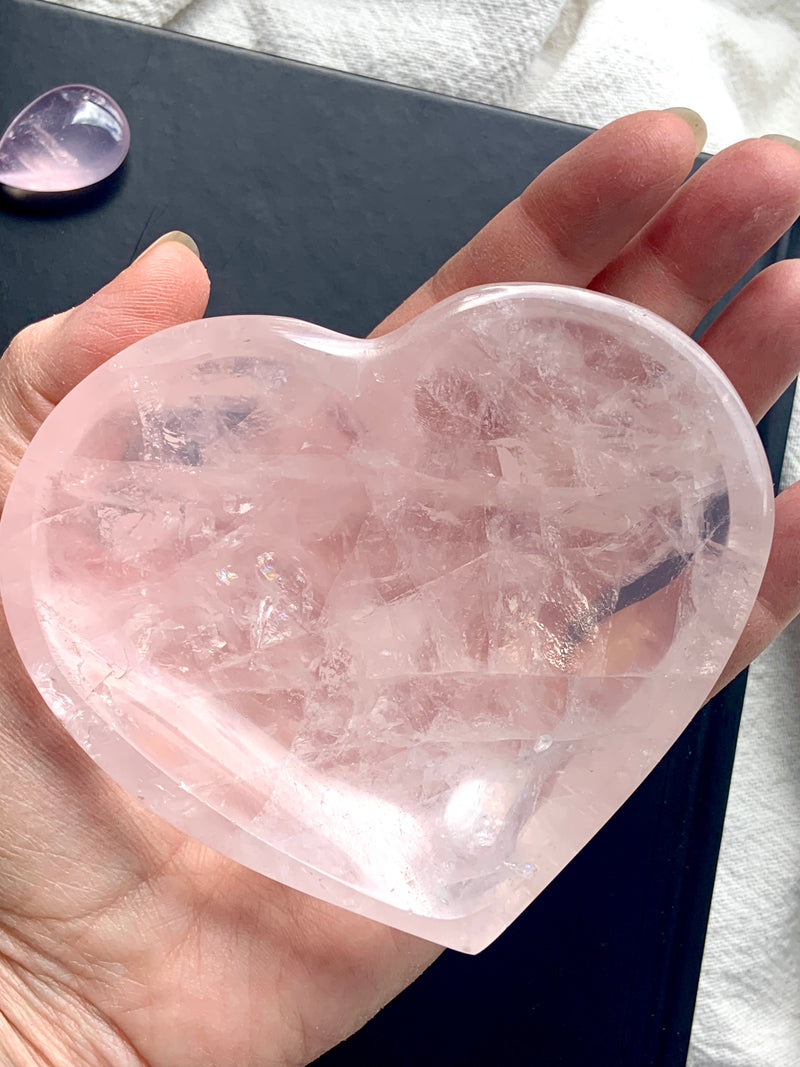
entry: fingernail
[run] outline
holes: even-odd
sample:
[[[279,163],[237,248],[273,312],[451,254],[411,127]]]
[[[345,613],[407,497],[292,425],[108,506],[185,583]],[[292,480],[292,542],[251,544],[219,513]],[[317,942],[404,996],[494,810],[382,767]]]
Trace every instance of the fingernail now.
[[[800,141],[787,135],[777,134],[769,134],[764,136],[761,138],[786,144],[794,148],[795,150],[800,151]]]
[[[696,150],[698,154],[702,151],[707,139],[707,129],[706,124],[702,117],[695,111],[689,108],[681,107],[671,107],[663,110],[669,113],[677,115],[685,121],[692,131],[695,137],[696,145]]]
[[[168,242],[175,242],[183,245],[189,249],[195,255],[201,259],[199,249],[195,241],[189,235],[182,231],[177,230],[173,230],[161,236],[146,248],[134,261],[135,262],[145,256],[155,247]]]

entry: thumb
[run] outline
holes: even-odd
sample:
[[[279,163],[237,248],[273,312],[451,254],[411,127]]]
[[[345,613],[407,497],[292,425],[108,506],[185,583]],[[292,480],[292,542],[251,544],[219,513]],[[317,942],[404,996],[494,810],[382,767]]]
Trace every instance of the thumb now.
[[[126,347],[159,330],[204,316],[209,294],[209,280],[192,239],[175,230],[152,245],[121,274],[79,306],[25,328],[12,341],[0,363],[0,492],[4,492],[26,447],[48,413],[75,386],[93,370]]]

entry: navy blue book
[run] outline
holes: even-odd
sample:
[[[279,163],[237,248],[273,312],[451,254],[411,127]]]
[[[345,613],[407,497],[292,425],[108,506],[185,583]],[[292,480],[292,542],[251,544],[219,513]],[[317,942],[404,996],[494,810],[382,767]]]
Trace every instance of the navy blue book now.
[[[133,148],[124,169],[100,190],[66,205],[35,208],[4,200],[0,206],[0,346],[25,324],[81,301],[164,231],[181,228],[196,237],[213,280],[210,314],[271,313],[305,318],[353,335],[366,333],[552,160],[578,142],[589,131],[552,121],[432,95],[79,13],[35,0],[1,0],[0,5],[0,121],[4,126],[27,101],[59,83],[98,84],[120,102],[131,121]],[[475,958],[447,951],[429,971],[353,1037],[319,1059],[319,1067],[480,1067],[531,1063],[577,1067],[679,1067],[685,1060],[745,681],[742,675],[705,709],[626,805],[498,941]],[[762,423],[762,431],[775,477],[779,471],[792,399],[788,393]],[[757,267],[800,252],[796,231],[774,248]]]

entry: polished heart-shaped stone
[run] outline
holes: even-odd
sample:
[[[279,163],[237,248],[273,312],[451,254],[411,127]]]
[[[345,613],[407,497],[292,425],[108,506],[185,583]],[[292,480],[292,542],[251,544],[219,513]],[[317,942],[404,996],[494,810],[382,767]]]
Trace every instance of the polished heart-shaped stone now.
[[[0,139],[0,183],[16,190],[38,193],[61,193],[75,191],[97,183],[110,175],[123,163],[130,146],[130,134],[128,122],[120,106],[102,90],[87,85],[64,85],[52,89],[35,99],[16,116]]]
[[[245,864],[305,892],[442,944],[473,952],[488,944],[580,850],[666,752],[710,692],[741,632],[759,587],[772,537],[772,493],[766,462],[751,420],[722,372],[688,337],[643,309],[597,294],[557,286],[501,285],[467,291],[378,340],[351,339],[299,321],[265,317],[217,318],[175,327],[131,347],[88,376],[47,419],[22,460],[0,525],[0,585],[9,625],[25,665],[46,701],[81,745],[120,783],[172,823]]]

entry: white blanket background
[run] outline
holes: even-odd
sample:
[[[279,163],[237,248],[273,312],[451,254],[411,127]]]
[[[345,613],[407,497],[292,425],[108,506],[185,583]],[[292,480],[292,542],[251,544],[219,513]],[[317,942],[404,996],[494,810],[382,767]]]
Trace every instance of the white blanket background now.
[[[708,149],[713,152],[745,136],[780,133],[800,139],[800,0],[520,0],[61,0],[69,6],[408,85],[593,126],[639,109],[686,105],[702,113],[709,127]],[[751,672],[707,941],[689,1059],[689,1067],[798,1067],[800,1063],[800,624],[795,624],[757,663]],[[784,472],[784,484],[800,477],[800,413],[796,410]]]

